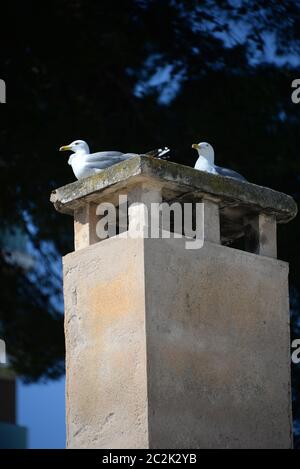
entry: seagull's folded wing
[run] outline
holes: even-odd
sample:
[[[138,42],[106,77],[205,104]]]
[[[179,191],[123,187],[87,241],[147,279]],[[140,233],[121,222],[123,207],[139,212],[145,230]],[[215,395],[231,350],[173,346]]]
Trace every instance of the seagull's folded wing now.
[[[109,159],[114,160],[112,159],[117,159],[122,156],[123,156],[123,153],[122,152],[114,151],[102,151],[104,152],[99,152],[90,154],[86,156],[85,161],[93,163],[91,162],[101,161]]]
[[[217,166],[215,166],[215,167],[217,174],[221,175],[222,176],[229,177],[243,181],[246,181],[246,179],[241,175],[235,171],[230,169],[224,168]]]
[[[95,153],[88,155],[85,159],[85,167],[93,169],[104,169],[123,161],[137,155],[132,153],[127,153],[125,154],[120,152],[112,151],[108,151],[106,152],[101,152]]]

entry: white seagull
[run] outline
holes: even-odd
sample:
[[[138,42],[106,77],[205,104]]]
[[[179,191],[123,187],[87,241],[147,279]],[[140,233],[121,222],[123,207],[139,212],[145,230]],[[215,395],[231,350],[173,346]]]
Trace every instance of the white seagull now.
[[[192,148],[198,150],[198,158],[194,167],[195,169],[212,173],[227,177],[229,177],[243,181],[247,181],[244,177],[235,171],[230,169],[219,167],[214,164],[214,149],[209,143],[205,142],[200,142],[200,143],[192,145]]]
[[[72,151],[73,153],[69,158],[68,163],[72,168],[77,179],[84,178],[93,175],[102,171],[102,170],[127,159],[128,159],[138,155],[134,153],[124,153],[117,151],[104,151],[91,154],[87,143],[82,140],[76,140],[68,145],[60,147],[59,151]],[[164,149],[159,149],[151,151],[145,154],[146,156],[151,157],[161,158],[170,151],[166,146]]]

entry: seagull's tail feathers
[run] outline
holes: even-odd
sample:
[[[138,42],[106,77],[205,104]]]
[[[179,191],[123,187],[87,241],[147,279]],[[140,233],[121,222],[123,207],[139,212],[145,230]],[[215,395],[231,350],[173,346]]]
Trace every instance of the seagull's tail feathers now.
[[[168,147],[163,147],[165,148],[161,148],[150,151],[145,154],[146,156],[155,158],[164,159],[168,159],[169,157],[169,155],[165,156],[170,150]]]

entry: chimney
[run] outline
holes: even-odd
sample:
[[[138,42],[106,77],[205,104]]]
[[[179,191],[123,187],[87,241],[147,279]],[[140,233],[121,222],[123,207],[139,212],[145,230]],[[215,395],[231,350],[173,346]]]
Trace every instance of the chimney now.
[[[67,445],[71,448],[292,448],[288,275],[288,264],[276,258],[276,224],[288,222],[296,216],[297,208],[292,197],[267,188],[195,170],[185,166],[151,158],[137,156],[105,170],[99,174],[59,188],[52,193],[51,199],[57,211],[74,216],[75,250],[63,258],[64,282],[67,385]],[[185,211],[188,204],[192,204],[194,217],[196,204],[202,207],[200,221],[203,243],[196,249],[192,245],[192,234],[177,238],[178,223],[162,229],[160,238],[146,237],[160,217],[148,217],[146,209],[163,202],[167,206],[176,203]],[[106,215],[103,208],[117,207],[121,222],[111,217],[109,237],[99,236],[99,223]],[[120,202],[128,196],[128,212]]]

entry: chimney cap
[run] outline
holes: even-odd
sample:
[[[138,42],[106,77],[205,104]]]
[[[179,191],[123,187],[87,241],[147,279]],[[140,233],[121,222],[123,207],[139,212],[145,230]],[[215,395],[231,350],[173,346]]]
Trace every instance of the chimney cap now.
[[[144,182],[154,183],[160,186],[164,195],[164,200],[175,200],[184,198],[190,202],[199,201],[203,196],[210,197],[219,202],[221,207],[239,206],[254,212],[263,212],[275,216],[278,223],[286,223],[294,218],[297,213],[297,205],[292,197],[280,192],[248,182],[244,182],[230,178],[208,173],[186,166],[168,161],[151,158],[144,156],[137,156],[110,167],[95,175],[61,187],[53,191],[50,200],[58,211],[72,215],[74,211],[87,202],[94,202],[98,203],[109,200],[114,195],[127,193],[130,188]]]

